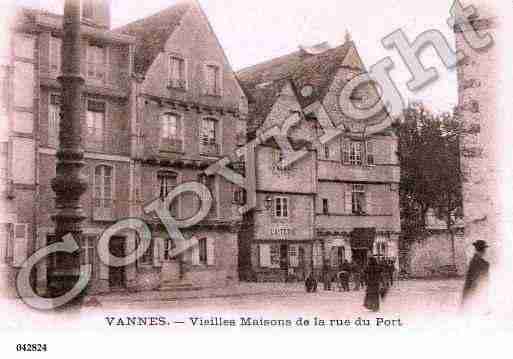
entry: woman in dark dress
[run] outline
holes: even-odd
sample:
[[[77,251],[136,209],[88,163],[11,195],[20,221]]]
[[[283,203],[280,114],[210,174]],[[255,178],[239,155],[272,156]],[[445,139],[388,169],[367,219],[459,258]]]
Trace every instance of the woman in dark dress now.
[[[365,298],[364,302],[364,306],[368,309],[374,311],[378,311],[380,306],[380,287],[382,279],[381,267],[377,263],[375,257],[370,257],[368,265],[365,271],[365,281],[367,286]]]

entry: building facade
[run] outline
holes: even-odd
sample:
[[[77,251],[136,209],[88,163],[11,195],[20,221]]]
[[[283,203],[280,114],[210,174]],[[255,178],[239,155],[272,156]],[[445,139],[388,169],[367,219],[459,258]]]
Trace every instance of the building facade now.
[[[207,218],[194,227],[184,230],[185,238],[196,237],[200,245],[180,256],[180,281],[198,287],[223,285],[237,279],[237,230],[241,217],[234,209],[234,194],[241,191],[220,177],[203,175],[205,168],[244,142],[246,100],[225,55],[202,10],[195,1],[181,3],[151,17],[115,30],[110,29],[110,3],[103,1],[82,1],[82,71],[85,82],[83,105],[82,131],[86,162],[83,172],[90,186],[80,201],[88,217],[84,222],[79,254],[73,263],[63,263],[53,257],[39,263],[33,277],[33,286],[42,294],[62,276],[78,274],[78,263],[92,265],[91,293],[122,289],[155,289],[163,286],[165,263],[177,260],[167,257],[174,244],[155,215],[143,213],[145,205],[156,199],[162,199],[181,183],[199,180],[212,191],[213,205]],[[58,79],[61,70],[62,16],[41,11],[22,8],[17,10],[10,27],[10,47],[2,60],[2,117],[7,123],[1,145],[2,224],[2,271],[7,279],[7,288],[14,288],[15,276],[26,259],[38,249],[50,243],[54,236],[55,195],[51,188],[51,180],[55,177],[56,157],[58,147],[61,95]],[[100,235],[119,219],[141,217],[150,224],[153,239],[148,250],[139,260],[124,267],[110,266],[100,260],[96,249]],[[118,233],[110,242],[110,252],[120,258],[131,253],[140,244],[135,233]],[[186,193],[172,203],[170,211],[177,219],[192,217],[201,200]]]
[[[279,126],[294,113],[301,113],[305,118],[288,132],[288,138],[294,148],[307,149],[307,154],[289,167],[280,168],[280,147],[272,140],[257,147],[255,154],[257,209],[246,216],[247,226],[239,242],[241,274],[244,278],[261,281],[272,280],[303,279],[310,271],[319,272],[324,264],[337,269],[345,259],[365,266],[369,256],[376,255],[397,260],[398,238],[400,231],[398,183],[400,173],[397,155],[397,139],[393,131],[381,125],[388,114],[382,113],[364,123],[353,121],[342,114],[339,103],[340,91],[347,82],[365,69],[353,42],[347,37],[345,43],[335,49],[323,44],[310,48],[303,48],[292,54],[242,70],[237,73],[249,99],[248,138],[258,137],[272,126]],[[375,103],[377,96],[371,85],[357,90],[351,99],[362,105]],[[344,127],[344,134],[323,144],[320,140],[325,128]]]

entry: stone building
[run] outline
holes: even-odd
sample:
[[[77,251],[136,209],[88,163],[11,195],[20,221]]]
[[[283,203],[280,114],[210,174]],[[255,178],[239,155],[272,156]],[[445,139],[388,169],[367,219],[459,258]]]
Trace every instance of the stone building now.
[[[182,229],[185,238],[197,237],[200,245],[181,256],[182,283],[201,287],[221,285],[238,280],[237,243],[237,234],[242,218],[237,210],[239,205],[233,201],[240,189],[219,175],[207,176],[203,170],[225,156],[231,155],[237,148],[245,143],[245,112],[247,101],[223,50],[204,13],[196,1],[189,1],[180,3],[157,14],[124,26],[116,31],[135,37],[134,64],[136,95],[133,100],[138,112],[131,118],[132,138],[132,189],[131,216],[144,218],[151,224],[154,238],[163,238],[163,243],[156,242],[139,263],[135,275],[136,285],[147,283],[157,283],[168,248],[173,244],[160,221],[142,212],[143,205],[160,196],[165,196],[181,183],[198,181],[208,186],[213,198],[213,204],[205,220],[192,227]],[[191,193],[185,193],[172,202],[170,210],[176,219],[185,219],[193,217],[199,209],[199,198]]]
[[[172,259],[167,257],[173,244],[156,218],[142,213],[144,205],[159,197],[164,197],[181,182],[200,180],[212,191],[214,204],[206,220],[184,231],[185,237],[196,236],[200,245],[182,256],[179,280],[191,286],[220,285],[237,278],[237,226],[240,216],[233,209],[234,194],[240,190],[221,178],[203,176],[202,171],[211,163],[231,152],[244,141],[246,100],[225,55],[202,10],[196,1],[184,2],[144,19],[115,30],[110,27],[110,5],[108,0],[82,1],[83,71],[85,82],[82,125],[86,164],[84,171],[90,186],[80,201],[88,217],[83,223],[83,238],[80,244],[80,263],[93,265],[90,292],[103,292],[118,289],[147,289],[162,286],[163,264]],[[55,173],[61,98],[58,78],[61,67],[62,16],[38,10],[18,8],[10,29],[10,47],[2,65],[2,118],[8,119],[7,136],[1,142],[1,186],[3,213],[1,220],[2,267],[11,289],[16,274],[26,258],[49,242],[54,234],[55,195],[50,185]],[[154,238],[147,253],[137,262],[124,267],[114,267],[100,261],[96,249],[99,235],[119,219],[139,216],[148,221]],[[42,294],[62,276],[78,275],[78,263],[63,263],[52,257],[38,265],[34,277],[34,286]],[[122,257],[132,253],[139,243],[135,233],[121,233],[110,242],[111,253]],[[194,196],[184,195],[172,203],[171,213],[180,218],[191,217],[199,200]]]
[[[472,258],[473,249],[472,243],[480,239],[492,241],[496,238],[496,227],[495,216],[497,212],[497,160],[495,150],[497,113],[498,53],[497,46],[492,45],[480,50],[473,50],[466,41],[461,26],[455,26],[456,48],[464,53],[467,57],[458,65],[458,81],[459,103],[457,109],[458,116],[463,125],[465,134],[461,138],[461,165],[464,176],[463,191],[463,206],[465,225],[465,235],[467,258]],[[492,39],[496,38],[499,25],[493,3],[481,1],[475,1],[477,12],[476,16],[470,19],[473,27],[481,36],[485,33],[491,34]],[[497,250],[497,242],[489,248],[492,253]],[[465,2],[466,7],[472,2]]]
[[[304,119],[289,132],[288,137],[293,147],[306,149],[308,154],[287,168],[280,167],[281,151],[275,140],[270,140],[257,147],[254,159],[246,159],[249,167],[251,161],[255,160],[256,176],[257,208],[246,216],[246,225],[239,242],[241,277],[252,280],[284,280],[290,277],[300,279],[313,269],[318,272],[325,262],[335,269],[346,259],[364,265],[371,254],[397,259],[398,237],[400,230],[398,186],[400,171],[397,155],[397,139],[391,128],[382,125],[389,115],[383,112],[365,122],[354,121],[343,115],[339,103],[339,95],[343,86],[357,74],[366,71],[353,42],[347,35],[345,43],[333,49],[324,43],[311,47],[303,47],[291,54],[241,70],[237,74],[249,100],[248,131],[249,139],[257,137],[273,126],[281,126],[282,122],[296,112]],[[357,89],[350,100],[358,106],[373,104],[378,96],[371,85]],[[345,128],[343,135],[323,144],[319,140],[325,129],[333,126]]]

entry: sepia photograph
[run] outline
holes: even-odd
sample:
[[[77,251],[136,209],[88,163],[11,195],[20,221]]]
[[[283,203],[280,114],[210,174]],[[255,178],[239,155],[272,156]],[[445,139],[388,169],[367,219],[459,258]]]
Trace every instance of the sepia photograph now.
[[[118,345],[126,356],[150,355],[132,343],[133,338],[187,334],[188,356],[200,357],[199,337],[213,333],[206,346],[221,345],[216,333],[248,334],[248,345],[255,346],[258,335],[282,335],[329,350],[328,334],[336,347],[341,337],[388,342],[415,340],[415,333],[432,330],[442,333],[496,333],[513,330],[512,261],[513,220],[510,201],[513,196],[508,99],[507,46],[508,1],[462,0],[305,1],[195,0],[1,0],[0,11],[0,333],[6,333],[0,347],[11,358],[29,352],[52,353],[56,356],[109,353]],[[95,335],[98,345],[85,345],[80,333]],[[151,351],[157,355],[167,346],[164,338]]]

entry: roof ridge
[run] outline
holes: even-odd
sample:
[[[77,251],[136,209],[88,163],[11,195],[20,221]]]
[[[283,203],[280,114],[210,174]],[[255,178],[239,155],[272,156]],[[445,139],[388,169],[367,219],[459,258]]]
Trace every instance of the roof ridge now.
[[[179,0],[174,4],[164,9],[162,9],[145,17],[135,20],[124,25],[118,27],[111,31],[121,32],[128,29],[130,27],[139,25],[145,22],[150,21],[159,17],[163,14],[177,9],[178,7],[186,5],[191,6],[195,3],[195,0]],[[183,17],[186,12],[184,12]]]

